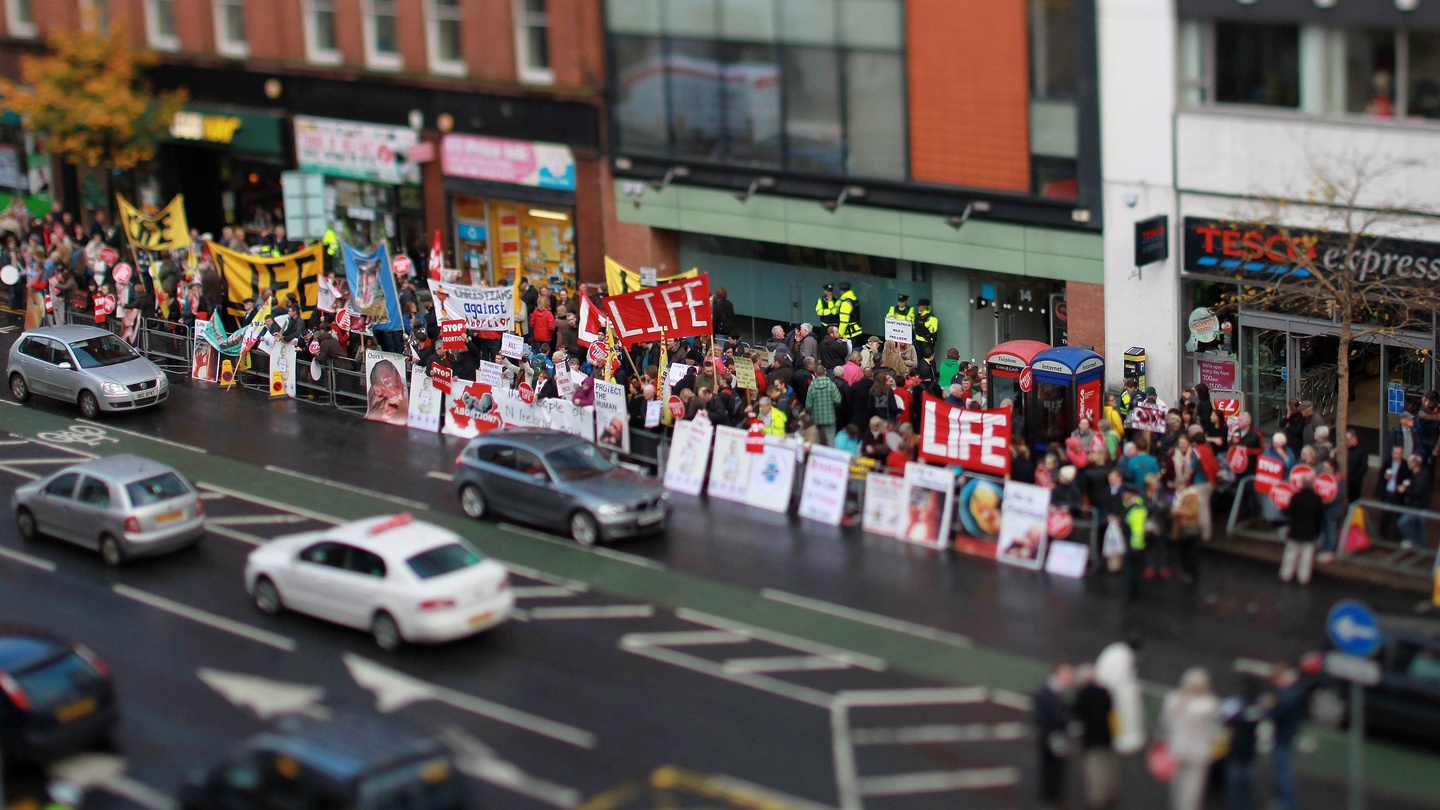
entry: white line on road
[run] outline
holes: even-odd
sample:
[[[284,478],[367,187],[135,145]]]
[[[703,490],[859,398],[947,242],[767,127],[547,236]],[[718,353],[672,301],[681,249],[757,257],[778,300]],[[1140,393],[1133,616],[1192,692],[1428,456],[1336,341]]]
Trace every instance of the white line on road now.
[[[862,777],[857,780],[860,796],[893,796],[966,790],[982,790],[1013,786],[1019,783],[1020,771],[1012,766],[901,774],[899,775]]]
[[[569,588],[558,586],[515,586],[510,589],[516,599],[567,598],[576,596],[577,592]]]
[[[990,693],[986,687],[972,686],[968,687],[945,687],[881,690],[852,690],[839,693],[835,698],[850,707],[891,707],[972,704],[985,701]]]
[[[429,478],[449,482],[453,481],[453,474],[434,471],[430,471],[425,474]]]
[[[35,443],[53,449],[71,453],[83,457],[91,459],[100,458],[97,454],[73,448],[63,444],[48,441],[37,438],[30,440]]]
[[[112,424],[98,422],[82,418],[79,422],[100,428],[104,430],[118,432],[131,436],[201,454],[207,454],[207,450],[190,445],[141,433],[117,427]]]
[[[589,588],[587,583],[542,571],[528,566],[499,559],[492,556],[491,558],[515,574],[553,585],[567,588],[581,593],[588,592]]]
[[[600,546],[595,546],[590,549],[597,555],[629,564],[660,571],[667,571],[667,566],[661,562],[640,556]]]
[[[470,776],[558,808],[570,808],[580,803],[582,796],[579,790],[547,781],[526,773],[516,765],[503,759],[491,748],[472,735],[454,726],[448,726],[440,735],[455,754],[457,768]]]
[[[666,647],[703,646],[725,644],[740,644],[753,642],[751,638],[731,632],[714,630],[688,631],[628,634],[621,639],[621,648],[628,649],[656,646]]]
[[[116,594],[187,619],[269,646],[292,653],[298,645],[291,638],[235,621],[144,591],[121,584],[115,584],[112,589]]]
[[[0,460],[7,464],[71,464],[75,463],[73,459],[41,458],[5,458]]]
[[[340,518],[304,508],[265,498],[241,492],[214,484],[201,481],[196,483],[199,487],[210,490],[221,495],[308,517],[323,523],[338,524],[347,522]]]
[[[4,464],[0,464],[0,471],[6,472],[30,480],[35,480],[40,477],[38,474],[28,471],[8,466]]]
[[[208,532],[254,546],[264,545],[268,541],[259,536],[226,527],[222,525],[215,525],[210,521],[206,521],[204,525]]]
[[[369,489],[331,480],[321,477],[295,471],[273,465],[267,465],[263,468],[268,471],[323,485],[361,495],[384,500],[411,508],[427,510],[431,509],[430,505],[419,501],[395,496]]]
[[[991,702],[1004,707],[1026,712],[1030,711],[1032,707],[1032,701],[1029,696],[1004,689],[993,689],[990,698]]]
[[[624,605],[574,606],[534,607],[529,609],[530,619],[537,621],[546,620],[617,619],[624,618],[649,618],[655,614],[654,605],[642,604]]]
[[[805,652],[844,661],[852,665],[873,671],[884,671],[888,663],[883,659],[774,631],[767,630],[685,608],[678,608],[675,613],[680,619],[735,633],[779,646],[788,647]]]
[[[28,444],[30,441],[23,439],[16,440],[8,440],[0,441],[0,446],[14,446]]]
[[[1029,726],[1021,721],[995,724],[935,725],[891,728],[883,727],[855,729],[851,731],[851,742],[855,745],[915,745],[1004,741],[1013,741],[1026,738]]]
[[[822,691],[790,683],[763,675],[728,672],[722,664],[666,647],[627,645],[622,641],[621,647],[629,652],[686,669],[822,708],[829,708],[832,704],[831,696]]]
[[[663,563],[636,555],[618,551],[601,546],[583,547],[567,540],[513,524],[501,522],[497,525],[501,530],[544,542],[578,550],[586,550],[597,555],[636,566],[662,571],[667,570]]]
[[[773,656],[769,657],[740,658],[727,660],[722,664],[725,670],[732,673],[771,673],[816,671],[849,669],[850,665],[845,662],[822,656]]]
[[[302,515],[286,514],[278,515],[255,515],[214,517],[206,520],[206,525],[239,526],[285,524],[303,523],[312,519]]]
[[[965,636],[910,622],[765,587],[760,592],[762,597],[778,602],[918,637],[927,640],[964,648],[972,648],[973,642]]]
[[[54,572],[57,566],[54,562],[37,557],[23,552],[17,551],[7,548],[0,547],[0,555],[10,560],[44,570],[48,572]]]

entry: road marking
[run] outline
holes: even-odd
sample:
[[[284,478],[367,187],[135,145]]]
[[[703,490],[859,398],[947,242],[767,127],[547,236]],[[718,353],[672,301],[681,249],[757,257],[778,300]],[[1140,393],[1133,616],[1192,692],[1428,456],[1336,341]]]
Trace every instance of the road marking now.
[[[199,487],[210,490],[221,495],[292,513],[309,517],[320,522],[335,525],[347,522],[343,519],[304,508],[226,488],[218,485],[201,481],[196,483]]]
[[[29,441],[25,439],[19,439],[15,440],[10,440],[0,441],[0,446],[14,446],[28,444]]]
[[[529,775],[514,764],[503,759],[491,748],[472,735],[454,726],[447,726],[440,734],[441,740],[456,754],[456,768],[472,777],[558,808],[570,808],[580,803],[583,797],[579,790],[554,783]]]
[[[116,432],[177,448],[183,449],[200,454],[208,454],[207,450],[190,445],[118,427],[111,424],[103,424],[80,417],[79,422],[103,429],[103,430]]]
[[[57,567],[55,563],[26,553],[14,550],[8,548],[0,547],[0,555],[6,558],[14,561],[50,572],[54,572]]]
[[[823,691],[793,684],[763,675],[730,672],[722,664],[662,646],[627,645],[622,638],[621,648],[629,652],[686,669],[822,708],[829,708],[832,703],[831,696]]]
[[[891,728],[883,727],[856,729],[851,731],[850,738],[853,745],[914,745],[1003,741],[1013,741],[1023,739],[1028,735],[1028,725],[1021,721],[995,724],[935,725]]]
[[[667,567],[664,563],[641,556],[619,551],[601,546],[593,546],[590,550],[599,556],[625,563],[660,571],[666,571]]]
[[[434,471],[430,471],[426,473],[426,477],[447,482],[452,482],[454,478],[453,474]]]
[[[832,755],[835,772],[838,802],[841,810],[862,810],[863,803],[858,782],[858,766],[854,747],[851,741],[851,732],[847,706],[841,701],[832,701],[829,707],[831,716],[832,736]]]
[[[273,465],[267,465],[263,468],[267,471],[285,475],[361,495],[384,500],[414,509],[428,510],[432,508],[429,504],[414,500],[391,495],[377,491],[349,484],[334,481],[321,477],[295,471]]]
[[[83,794],[98,789],[132,801],[150,810],[172,810],[176,805],[169,797],[159,791],[124,774],[126,762],[123,757],[110,754],[92,753],[82,753],[54,763],[51,769],[51,776],[55,781],[72,786]]]
[[[218,517],[207,519],[206,526],[213,524],[227,526],[290,524],[307,522],[312,519],[302,515],[286,514],[278,515],[255,515]]]
[[[624,605],[574,606],[536,607],[529,609],[530,619],[538,621],[545,620],[608,619],[631,618],[649,618],[655,614],[654,605],[642,604]]]
[[[924,639],[963,648],[973,648],[973,642],[965,636],[914,623],[765,587],[759,592],[762,597],[774,601],[914,636]]]
[[[878,672],[887,669],[887,663],[884,659],[777,632],[767,630],[685,608],[679,608],[674,613],[680,619],[745,636],[779,646],[788,647],[812,654],[844,661],[854,666]]]
[[[235,706],[251,711],[263,722],[284,715],[299,714],[322,720],[329,718],[329,709],[323,705],[325,691],[323,687],[278,681],[242,673],[230,672],[202,667],[195,672],[200,680]]]
[[[36,437],[30,441],[53,449],[71,453],[77,455],[90,459],[95,459],[100,457],[96,454],[92,453],[67,446],[63,444],[47,441]]]
[[[491,559],[497,562],[515,574],[553,585],[570,589],[582,593],[589,591],[589,585],[581,581],[572,579],[542,571],[525,565],[501,560],[492,556]]]
[[[859,777],[857,781],[858,792],[862,796],[895,796],[963,790],[983,790],[1014,786],[1019,783],[1020,770],[1013,767],[991,767],[882,776]]]
[[[269,646],[292,653],[298,646],[293,639],[239,622],[144,591],[121,584],[115,584],[112,589],[116,594],[187,619]]]
[[[772,656],[763,657],[728,659],[723,664],[725,670],[732,673],[752,673],[757,674],[770,673],[816,671],[850,669],[850,664],[823,656]]]
[[[228,497],[218,492],[202,492],[197,496],[202,500],[220,500]]]
[[[71,464],[75,463],[73,459],[39,458],[6,458],[2,459],[5,464]]]
[[[576,591],[562,586],[513,586],[511,591],[516,599],[565,598],[573,597],[577,595]]]
[[[432,684],[351,653],[345,653],[343,660],[357,685],[375,694],[377,711],[388,713],[417,702],[432,700],[503,723],[586,749],[594,749],[597,744],[596,735],[587,731],[438,685]]]
[[[1032,701],[1029,696],[1004,689],[993,689],[990,698],[991,702],[1004,707],[1026,712],[1030,711],[1032,707]]]
[[[37,480],[41,475],[34,473],[9,466],[4,464],[0,464],[0,470],[29,480]]]
[[[265,545],[268,541],[264,538],[248,533],[226,527],[222,525],[215,525],[207,520],[204,525],[208,532],[257,547]]]
[[[664,571],[668,569],[663,563],[640,556],[618,551],[601,546],[584,547],[565,539],[516,525],[502,522],[496,525],[501,530],[540,541],[564,547],[588,552],[621,562],[654,570]]]
[[[705,631],[687,631],[648,633],[635,633],[627,634],[620,643],[625,649],[654,646],[671,647],[750,643],[754,639],[741,635],[725,631],[709,630]]]
[[[886,690],[856,690],[844,691],[836,695],[837,699],[849,707],[892,707],[971,704],[985,702],[990,692],[986,687],[972,686],[968,687],[941,687]]]

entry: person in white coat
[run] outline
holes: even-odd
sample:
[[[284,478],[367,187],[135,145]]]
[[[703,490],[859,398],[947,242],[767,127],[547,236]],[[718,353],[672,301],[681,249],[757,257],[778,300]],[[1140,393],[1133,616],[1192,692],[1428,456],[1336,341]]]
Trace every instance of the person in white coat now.
[[[1140,638],[1132,634],[1125,640],[1112,643],[1103,650],[1095,661],[1094,680],[1110,692],[1113,702],[1115,717],[1114,751],[1122,755],[1136,754],[1144,747],[1146,738],[1144,712],[1136,662],[1136,656],[1140,648]]]
[[[1171,810],[1202,810],[1207,777],[1220,731],[1219,701],[1212,692],[1208,673],[1200,668],[1191,668],[1183,674],[1178,688],[1167,695],[1163,704],[1160,735],[1167,745],[1175,770],[1171,783]]]

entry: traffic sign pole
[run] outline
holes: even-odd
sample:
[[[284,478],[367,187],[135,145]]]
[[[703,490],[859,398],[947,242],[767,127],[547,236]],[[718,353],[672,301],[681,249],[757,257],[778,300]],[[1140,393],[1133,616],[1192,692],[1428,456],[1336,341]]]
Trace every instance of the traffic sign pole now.
[[[1363,748],[1364,740],[1364,686],[1358,681],[1352,681],[1350,688],[1350,722],[1348,746],[1349,769],[1347,810],[1364,810],[1365,805]]]
[[[1337,652],[1326,653],[1325,672],[1350,682],[1350,725],[1348,737],[1348,789],[1347,810],[1365,810],[1364,781],[1364,731],[1365,727],[1364,688],[1380,682],[1380,665],[1372,659],[1380,643],[1380,628],[1374,613],[1362,602],[1346,599],[1335,603],[1327,618],[1327,633]]]

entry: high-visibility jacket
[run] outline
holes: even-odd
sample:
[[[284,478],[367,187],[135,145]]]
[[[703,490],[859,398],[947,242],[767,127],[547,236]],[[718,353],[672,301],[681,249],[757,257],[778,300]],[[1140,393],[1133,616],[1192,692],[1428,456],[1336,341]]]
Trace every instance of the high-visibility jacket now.
[[[1126,510],[1125,521],[1130,532],[1129,544],[1134,551],[1144,551],[1146,547],[1146,525],[1148,513],[1143,501],[1138,499],[1135,503]]]
[[[859,337],[863,331],[859,321],[858,304],[858,298],[852,290],[847,290],[839,297],[838,316],[838,323],[841,338],[852,339]]]
[[[322,239],[325,253],[334,258],[338,253],[338,248],[339,242],[338,237],[333,228],[327,228]]]
[[[768,425],[765,430],[765,434],[784,438],[786,433],[787,416],[783,410],[772,406],[770,412],[770,420]]]
[[[922,313],[917,311],[915,316],[914,337],[916,344],[930,344],[936,340],[940,327],[940,323],[933,310]]]
[[[815,307],[816,314],[822,327],[839,326],[839,312],[840,302],[833,298],[828,299],[823,295],[817,299]]]
[[[897,305],[894,305],[887,310],[886,319],[890,319],[907,321],[914,325],[916,312],[914,308],[907,306],[902,312]]]

